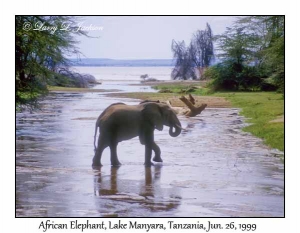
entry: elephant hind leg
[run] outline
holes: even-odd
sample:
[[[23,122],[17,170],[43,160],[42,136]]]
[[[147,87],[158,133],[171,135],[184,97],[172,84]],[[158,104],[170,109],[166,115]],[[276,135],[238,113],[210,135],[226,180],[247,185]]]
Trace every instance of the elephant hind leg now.
[[[93,168],[95,165],[95,167],[102,166],[101,161],[101,159],[102,153],[105,148],[106,147],[99,146],[101,147],[97,146],[99,147],[97,148],[94,156],[93,158],[93,162],[92,164]]]
[[[95,152],[95,154],[93,158],[93,162],[92,165],[93,167],[97,167],[102,166],[101,161],[102,154],[105,148],[108,146],[104,139],[100,136],[98,140],[98,146]]]
[[[154,142],[153,143],[152,148],[155,153],[155,155],[153,159],[153,161],[158,162],[163,162],[162,158],[161,157],[161,151],[158,145]]]

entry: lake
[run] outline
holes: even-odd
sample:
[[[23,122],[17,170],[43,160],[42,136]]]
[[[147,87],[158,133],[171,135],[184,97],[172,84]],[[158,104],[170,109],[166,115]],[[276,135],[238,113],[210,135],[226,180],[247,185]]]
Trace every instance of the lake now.
[[[148,76],[154,78],[158,80],[169,80],[171,79],[171,75],[172,67],[158,67],[160,66],[152,67],[93,67],[77,66],[72,69],[76,70],[81,73],[86,73],[91,74],[95,76],[96,80],[103,81],[103,80],[114,81],[139,81],[141,80],[140,76],[146,74],[150,75]]]

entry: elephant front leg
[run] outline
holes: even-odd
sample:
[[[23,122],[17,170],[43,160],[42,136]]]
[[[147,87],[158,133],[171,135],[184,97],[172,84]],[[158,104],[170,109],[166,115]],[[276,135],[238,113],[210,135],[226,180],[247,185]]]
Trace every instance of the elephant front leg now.
[[[144,165],[148,167],[149,166],[154,165],[151,161],[152,150],[152,146],[146,144],[145,147],[145,161]]]
[[[150,130],[147,132],[146,130],[145,135],[145,161],[144,165],[147,166],[155,165],[151,162],[152,148],[154,141],[154,133],[153,131],[155,130]]]
[[[155,155],[153,159],[153,161],[158,162],[163,162],[162,158],[161,157],[161,151],[158,145],[154,142],[153,143],[152,148],[155,153]]]
[[[111,165],[114,166],[120,166],[121,164],[118,159],[117,152],[117,147],[118,143],[116,142],[112,142],[110,146],[111,154]]]

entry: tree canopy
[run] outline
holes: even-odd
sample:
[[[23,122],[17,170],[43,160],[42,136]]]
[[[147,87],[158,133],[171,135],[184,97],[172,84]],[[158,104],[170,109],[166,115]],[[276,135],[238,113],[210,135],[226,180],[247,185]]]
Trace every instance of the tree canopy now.
[[[86,35],[86,32],[79,30],[75,30],[78,18],[67,16],[16,16],[16,43],[15,47],[16,51],[15,63],[16,67],[16,103],[25,103],[28,98],[25,98],[25,94],[33,98],[37,94],[47,91],[46,84],[49,79],[53,78],[54,74],[57,75],[56,71],[57,67],[66,67],[69,63],[67,56],[71,54],[75,54],[79,55],[80,53],[76,45],[77,42],[74,38],[75,35]]]
[[[211,67],[206,71],[205,76],[212,79],[211,85],[216,89],[249,90],[273,90],[277,89],[283,91],[284,89],[284,16],[250,16],[248,17],[242,17],[236,20],[232,26],[227,28],[223,34],[213,37],[217,44],[217,56],[221,59],[221,63]]]

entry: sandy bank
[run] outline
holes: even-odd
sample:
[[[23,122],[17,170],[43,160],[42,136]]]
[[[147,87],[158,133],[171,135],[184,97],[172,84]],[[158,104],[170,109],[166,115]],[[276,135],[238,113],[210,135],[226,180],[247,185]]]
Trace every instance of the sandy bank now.
[[[169,100],[174,107],[183,107],[185,106],[183,102],[178,99],[182,95],[178,95],[171,93],[157,93],[141,92],[138,92],[134,93],[110,93],[105,95],[111,97],[126,98],[130,98],[144,100],[154,100],[165,101]],[[226,100],[226,99],[222,97],[206,96],[192,96],[194,97],[196,101],[196,105],[200,105],[206,103],[208,108],[227,108],[232,107],[230,102]]]

